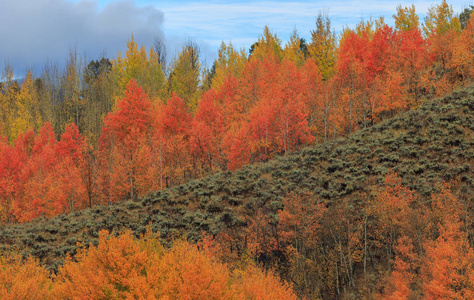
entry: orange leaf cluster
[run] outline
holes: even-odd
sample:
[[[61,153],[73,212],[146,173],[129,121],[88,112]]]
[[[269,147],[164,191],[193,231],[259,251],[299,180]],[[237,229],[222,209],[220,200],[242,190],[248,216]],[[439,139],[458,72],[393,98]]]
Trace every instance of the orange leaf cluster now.
[[[74,259],[68,258],[59,269],[58,274],[50,278],[45,270],[32,258],[23,262],[20,255],[9,255],[0,257],[0,295],[2,299],[109,299],[217,299],[283,299],[297,299],[288,285],[270,272],[265,273],[253,265],[231,271],[228,266],[218,261],[207,246],[202,248],[184,241],[176,241],[172,248],[166,249],[161,245],[158,238],[149,232],[140,239],[135,239],[129,230],[117,236],[103,231],[99,235],[99,243],[98,247],[83,248]]]

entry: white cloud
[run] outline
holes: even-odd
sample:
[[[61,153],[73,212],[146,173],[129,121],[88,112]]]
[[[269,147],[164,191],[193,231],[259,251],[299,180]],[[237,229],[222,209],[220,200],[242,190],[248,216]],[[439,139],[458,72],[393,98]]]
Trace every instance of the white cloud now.
[[[162,31],[163,13],[154,7],[148,6],[141,7],[136,5],[134,1],[112,1],[99,10],[97,1],[81,0],[74,2],[63,0],[0,0],[0,25],[2,29],[2,45],[0,49],[0,67],[6,59],[13,66],[16,73],[22,73],[26,68],[35,65],[40,69],[47,59],[61,63],[65,60],[68,50],[75,47],[80,55],[87,54],[88,58],[97,59],[105,50],[110,56],[115,56],[117,50],[125,50],[127,41],[133,33],[138,44],[152,45],[154,37],[163,35]]]
[[[354,27],[361,19],[384,17],[388,24],[393,24],[392,17],[398,4],[409,6],[413,3],[421,16],[429,7],[440,3],[440,1],[374,1],[307,1],[303,0],[287,1],[252,1],[248,0],[232,1],[217,0],[213,1],[134,0],[0,0],[0,25],[2,30],[2,45],[0,49],[0,68],[6,59],[21,73],[26,66],[37,65],[40,69],[46,59],[62,62],[70,48],[77,47],[79,54],[87,54],[89,58],[97,59],[105,49],[110,57],[115,57],[117,49],[123,52],[126,48],[126,42],[133,31],[137,43],[150,47],[155,36],[165,36],[169,57],[175,55],[187,40],[192,39],[200,45],[202,55],[210,65],[217,56],[217,51],[222,41],[227,43],[231,41],[236,48],[248,50],[251,44],[258,39],[266,24],[285,44],[295,27],[301,37],[309,39],[311,30],[315,30],[315,18],[320,11],[327,11],[336,32],[340,32],[344,26]],[[461,0],[449,1],[457,13],[468,5]]]

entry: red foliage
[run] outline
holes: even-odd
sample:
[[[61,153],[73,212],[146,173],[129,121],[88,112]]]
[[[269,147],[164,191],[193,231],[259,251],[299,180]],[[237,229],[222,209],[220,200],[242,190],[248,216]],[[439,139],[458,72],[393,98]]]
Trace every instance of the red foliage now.
[[[133,200],[140,192],[137,188],[137,182],[143,174],[143,170],[146,169],[143,165],[147,162],[142,156],[148,152],[143,152],[143,148],[147,146],[147,140],[151,134],[152,119],[151,114],[151,104],[147,96],[134,80],[130,80],[125,92],[125,96],[118,101],[116,110],[108,114],[105,119],[100,138],[99,158],[100,166],[100,176],[99,183],[101,187],[102,202],[111,201],[115,201],[122,198],[129,197]]]

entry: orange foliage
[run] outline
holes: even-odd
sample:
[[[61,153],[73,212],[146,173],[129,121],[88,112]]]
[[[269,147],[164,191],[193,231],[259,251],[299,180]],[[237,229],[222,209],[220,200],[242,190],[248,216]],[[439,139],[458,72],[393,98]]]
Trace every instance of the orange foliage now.
[[[138,86],[135,80],[131,80],[127,85],[124,98],[118,101],[116,111],[109,113],[105,119],[103,128],[101,132],[99,153],[100,171],[100,179],[99,183],[102,188],[102,193],[103,203],[112,202],[128,197],[135,199],[140,192],[137,186],[137,181],[140,181],[141,177],[146,176],[146,167],[142,166],[148,162],[144,157],[148,154],[147,149],[148,145],[146,142],[151,133],[151,103],[144,91]]]
[[[160,171],[166,182],[166,187],[183,183],[189,174],[190,166],[189,146],[191,123],[192,119],[184,100],[174,93],[166,104],[158,108],[158,111],[155,117],[154,124],[154,130],[155,147],[159,150],[160,158],[163,162],[164,168]]]
[[[0,177],[0,221],[4,221],[9,222],[12,214],[11,210],[13,206],[14,200],[19,192],[20,180],[20,172],[23,166],[23,162],[17,150],[9,146],[7,142],[7,139],[0,136],[0,174],[3,174]]]
[[[283,244],[296,244],[295,247],[303,247],[314,248],[317,242],[314,238],[321,229],[321,222],[322,218],[327,211],[327,209],[324,203],[318,203],[309,195],[291,195],[284,200],[284,209],[279,211],[281,236]]]
[[[463,225],[462,220],[464,212],[463,205],[451,192],[447,186],[441,186],[441,192],[433,196],[433,216],[434,226],[438,227],[439,237],[435,240],[427,241],[425,245],[426,249],[423,290],[427,299],[470,299],[474,297],[474,252],[469,243],[467,233],[463,231]]]
[[[42,216],[53,216],[65,212],[64,200],[59,196],[58,189],[61,185],[56,181],[56,177],[54,171],[60,159],[56,154],[55,148],[57,142],[52,128],[49,123],[45,123],[39,133],[34,138],[34,142],[27,146],[25,157],[26,161],[21,173],[20,177],[24,187],[22,195],[15,200],[13,209],[14,214],[18,221],[23,222]]]
[[[89,148],[87,142],[80,133],[76,125],[73,123],[67,126],[56,146],[56,153],[62,159],[56,166],[57,181],[60,181],[59,196],[65,211],[73,212],[76,209],[82,209],[87,207],[90,202],[88,198],[85,178],[87,170],[86,159],[85,155]]]
[[[234,271],[233,278],[234,281],[232,285],[233,295],[232,299],[247,299],[270,300],[286,299],[289,300],[297,298],[289,286],[289,285],[279,280],[278,277],[271,272],[263,273],[261,270],[254,266],[248,266],[244,271],[240,270]]]
[[[52,293],[56,299],[100,299],[109,297],[114,298],[137,299],[283,299],[297,299],[288,286],[271,273],[266,274],[252,266],[230,272],[227,266],[217,261],[209,248],[202,244],[200,249],[195,245],[182,241],[176,241],[171,249],[163,249],[157,237],[148,232],[143,238],[137,241],[129,230],[118,236],[101,231],[98,246],[80,250],[76,258],[77,262],[67,259],[55,278],[55,283]]]
[[[224,123],[222,107],[218,105],[217,100],[218,95],[213,89],[204,94],[198,105],[197,111],[192,121],[190,133],[190,145],[192,155],[200,161],[200,166],[201,174],[202,176],[202,170],[209,171],[216,169],[218,164],[222,162],[222,153],[221,148],[224,129]]]
[[[417,257],[412,245],[412,241],[404,234],[402,237],[398,239],[397,244],[394,248],[395,256],[394,262],[393,264],[394,268],[393,272],[389,276],[388,289],[385,291],[386,299],[395,300],[409,299],[411,292],[410,287],[415,278],[415,270],[417,267]]]
[[[164,250],[154,238],[147,237],[145,243],[140,243],[135,240],[131,232],[127,232],[117,237],[101,230],[98,246],[80,250],[75,258],[77,262],[69,258],[64,263],[55,279],[55,287],[53,293],[55,297],[67,299],[72,296],[76,299],[100,299],[108,297],[117,298],[138,297],[142,299],[153,299],[157,283],[153,271]],[[151,247],[152,243],[159,246]]]
[[[29,299],[33,300],[50,299],[49,294],[50,289],[53,283],[49,277],[47,272],[43,267],[39,266],[38,262],[32,258],[23,261],[21,254],[10,254],[4,253],[0,255],[0,299],[5,300]]]

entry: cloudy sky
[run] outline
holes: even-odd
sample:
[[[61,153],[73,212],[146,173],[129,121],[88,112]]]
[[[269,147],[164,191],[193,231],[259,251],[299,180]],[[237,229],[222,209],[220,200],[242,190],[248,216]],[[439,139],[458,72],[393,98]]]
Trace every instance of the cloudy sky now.
[[[2,71],[6,63],[12,65],[16,74],[23,74],[27,68],[40,72],[46,61],[60,64],[64,62],[70,49],[76,49],[79,54],[87,59],[98,59],[104,54],[111,58],[115,57],[117,50],[125,51],[127,41],[133,32],[136,42],[149,48],[157,37],[165,40],[170,58],[176,54],[184,42],[192,38],[200,47],[202,55],[209,67],[217,55],[217,51],[222,41],[227,42],[231,41],[237,48],[247,48],[257,40],[266,24],[283,42],[287,41],[292,31],[296,28],[301,36],[308,39],[315,26],[315,19],[319,11],[327,11],[336,32],[340,32],[344,26],[352,27],[363,19],[385,16],[387,24],[393,25],[392,17],[398,4],[407,5],[415,4],[418,13],[422,17],[429,7],[442,1],[374,1],[314,1],[297,0],[291,1],[222,1],[126,0],[0,0],[0,25],[2,29],[0,51],[0,67]],[[458,14],[474,0],[448,0]]]

